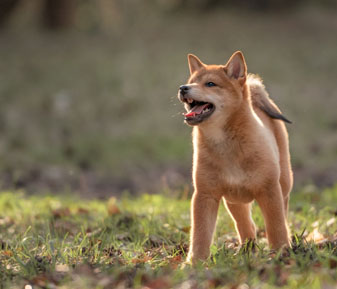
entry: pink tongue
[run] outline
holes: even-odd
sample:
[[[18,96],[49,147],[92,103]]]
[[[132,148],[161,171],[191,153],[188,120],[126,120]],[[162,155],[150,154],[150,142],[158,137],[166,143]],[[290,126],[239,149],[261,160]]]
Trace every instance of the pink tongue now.
[[[184,114],[185,117],[192,117],[190,116],[194,117],[196,115],[200,115],[204,108],[205,108],[210,104],[208,103],[205,104],[200,106],[194,106],[189,112]]]

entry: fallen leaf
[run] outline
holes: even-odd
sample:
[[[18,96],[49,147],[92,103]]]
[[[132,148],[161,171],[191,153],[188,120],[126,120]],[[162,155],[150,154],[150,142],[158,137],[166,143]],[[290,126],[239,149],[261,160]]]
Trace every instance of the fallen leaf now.
[[[319,261],[317,261],[313,263],[313,267],[317,269],[323,268],[322,267],[322,263]]]
[[[260,238],[266,238],[266,231],[261,229],[260,229],[258,230],[257,231],[257,237]]]
[[[161,277],[163,278],[158,278],[150,281],[146,283],[144,287],[141,288],[143,289],[162,289],[171,288],[171,284],[167,278],[165,278]]]
[[[113,278],[111,277],[104,277],[98,281],[98,284],[100,288],[114,288],[113,285]]]
[[[186,233],[189,233],[191,228],[190,226],[186,226],[186,227],[181,228],[181,232],[182,231]]]
[[[108,213],[110,216],[113,215],[120,214],[121,212],[116,203],[117,203],[117,199],[114,197],[110,197],[112,198],[109,198],[107,205]]]
[[[58,272],[69,272],[69,266],[66,264],[57,264],[55,267],[55,271]]]
[[[4,256],[9,257],[13,256],[13,252],[10,250],[6,250],[1,252]]]
[[[55,219],[64,217],[72,215],[71,214],[70,209],[68,208],[59,208],[61,209],[56,209],[52,211],[52,214]]]
[[[77,213],[80,214],[85,214],[83,215],[88,214],[89,214],[89,210],[88,210],[84,208],[81,208],[81,207],[77,209]]]
[[[46,287],[48,283],[52,283],[46,275],[43,274],[41,275],[36,276],[29,282],[33,285],[38,286],[44,288]],[[34,286],[33,287],[34,289]]]
[[[330,258],[329,261],[329,265],[330,269],[334,269],[337,268],[337,260],[335,259]]]
[[[314,224],[313,222],[311,226],[315,228],[319,226],[319,221],[315,221]]]
[[[85,276],[91,276],[95,273],[93,273],[93,268],[87,264],[81,264],[75,268],[74,272],[77,274],[79,274]]]
[[[219,288],[219,287],[221,284],[222,283],[220,279],[214,278],[209,279],[207,281],[208,285],[207,287],[208,289]]]
[[[0,226],[5,226],[14,224],[14,220],[7,216],[6,217],[0,218]]]
[[[333,218],[329,219],[326,223],[327,226],[331,226],[336,220],[334,216]]]
[[[183,260],[183,259],[181,255],[178,255],[171,258],[168,258],[169,263],[170,265],[173,270],[177,269],[181,262],[182,264]]]
[[[141,258],[135,258],[130,261],[134,264],[144,263],[150,261],[152,258],[148,256],[145,256]]]
[[[171,260],[175,262],[182,262],[182,256],[180,255],[176,255],[178,256],[174,256]]]
[[[306,238],[307,241],[320,242],[324,240],[325,240],[325,238],[318,230],[318,228],[315,228]]]

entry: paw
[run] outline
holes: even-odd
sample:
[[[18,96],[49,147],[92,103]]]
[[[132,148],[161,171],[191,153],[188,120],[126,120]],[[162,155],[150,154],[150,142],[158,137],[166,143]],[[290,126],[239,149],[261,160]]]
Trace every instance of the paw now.
[[[244,243],[240,245],[240,247],[239,252],[242,253],[251,253],[249,252],[255,253],[257,251],[258,247],[258,246],[255,239],[247,239]]]
[[[201,263],[207,261],[207,260],[209,256],[209,254],[190,254],[190,256],[189,254],[185,263],[189,265],[195,266],[196,264]]]

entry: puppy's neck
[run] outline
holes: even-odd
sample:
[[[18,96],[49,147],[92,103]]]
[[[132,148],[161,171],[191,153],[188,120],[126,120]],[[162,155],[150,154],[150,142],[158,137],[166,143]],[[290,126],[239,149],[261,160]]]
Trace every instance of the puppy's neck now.
[[[241,148],[241,143],[251,142],[251,137],[253,139],[259,129],[263,125],[261,121],[255,113],[250,102],[247,101],[241,106],[239,110],[227,118],[225,123],[221,124],[208,122],[207,125],[197,126],[193,128],[193,139],[194,147],[198,146],[198,150],[202,150],[205,149],[209,151],[225,151],[229,153]]]

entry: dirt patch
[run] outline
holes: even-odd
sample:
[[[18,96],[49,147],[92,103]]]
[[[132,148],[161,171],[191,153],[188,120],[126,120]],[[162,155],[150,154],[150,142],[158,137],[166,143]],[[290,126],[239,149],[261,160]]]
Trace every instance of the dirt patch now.
[[[82,171],[75,171],[60,167],[54,167],[36,168],[28,170],[19,174],[14,172],[9,171],[5,172],[0,175],[1,189],[22,189],[26,191],[30,194],[50,192],[55,193],[77,192],[82,196],[90,198],[106,198],[112,195],[120,195],[124,192],[128,192],[134,195],[144,193],[158,193],[166,189],[176,190],[183,189],[191,190],[191,176],[190,169],[175,165],[169,166],[157,166],[150,169],[146,169],[139,167],[124,169],[124,175],[117,177],[112,173],[106,172],[90,171],[86,170]]]
[[[112,195],[120,195],[126,191],[134,195],[145,193],[159,193],[166,189],[175,190],[183,190],[191,193],[193,190],[191,182],[191,168],[179,166],[180,165],[174,164],[169,165],[158,165],[147,169],[139,167],[123,168],[123,176],[116,176],[111,172],[103,172],[84,170],[78,170],[76,171],[65,168],[53,166],[45,167],[33,168],[20,173],[8,171],[4,172],[0,175],[1,189],[22,189],[31,194],[48,192],[59,193],[75,192],[84,197],[104,199]],[[307,184],[313,184],[320,188],[334,185],[337,181],[337,166],[318,171],[313,168],[294,168],[295,187],[300,187]]]

